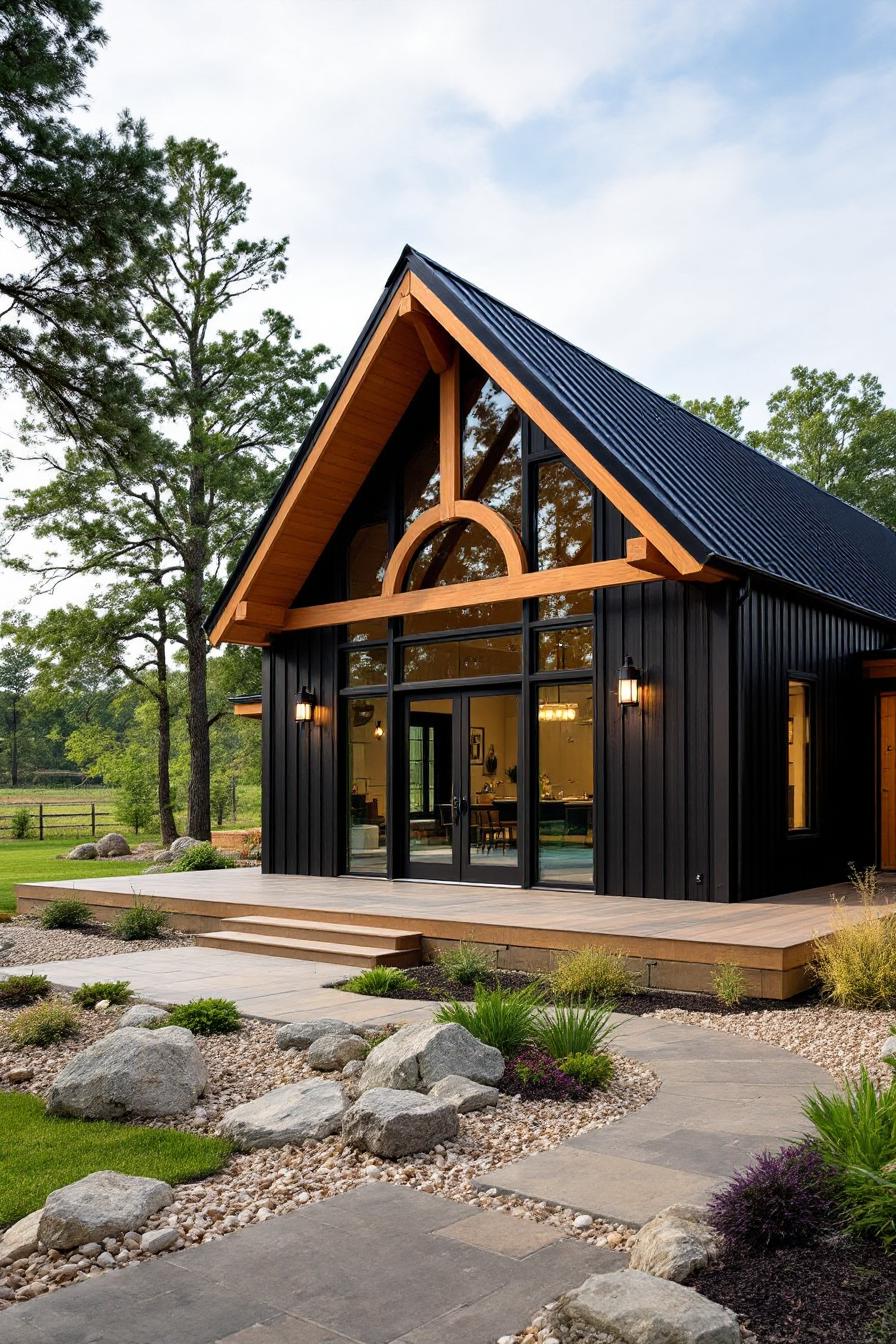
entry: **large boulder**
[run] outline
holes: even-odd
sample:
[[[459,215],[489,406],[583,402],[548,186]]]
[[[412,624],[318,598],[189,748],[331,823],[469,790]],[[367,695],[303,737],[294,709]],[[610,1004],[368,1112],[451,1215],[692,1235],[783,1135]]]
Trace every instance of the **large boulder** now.
[[[721,1251],[720,1237],[705,1219],[705,1211],[695,1205],[672,1205],[663,1210],[640,1228],[632,1243],[629,1262],[632,1269],[642,1270],[655,1276],[682,1283],[716,1257]]]
[[[201,843],[200,841],[188,836],[181,836],[170,845],[169,850],[172,858],[176,858],[186,851]]]
[[[97,1041],[73,1057],[58,1075],[50,1090],[47,1103],[47,1113],[93,1119],[120,1119],[129,1116],[151,1117],[181,1114],[190,1110],[207,1086],[207,1072],[205,1062],[193,1034],[185,1028],[172,1026],[150,1031],[137,1027],[122,1028]]]
[[[486,1085],[495,1085],[504,1073],[504,1060],[499,1050],[481,1043],[461,1025],[432,1023],[404,1028],[370,1051],[361,1080],[362,1089],[375,1088],[420,1090],[426,1091],[441,1079],[454,1074]]]
[[[364,1092],[346,1112],[342,1124],[343,1137],[349,1145],[386,1158],[396,1158],[411,1153],[428,1151],[436,1145],[457,1136],[459,1126],[457,1109],[450,1103],[401,1089],[374,1088]]]
[[[169,1013],[166,1009],[147,1003],[136,1003],[126,1010],[119,1021],[118,1029],[135,1027],[148,1028],[159,1025],[167,1019]]]
[[[499,1098],[498,1089],[457,1075],[449,1075],[434,1084],[429,1093],[431,1097],[448,1102],[454,1106],[460,1114],[496,1106]]]
[[[318,1038],[328,1035],[354,1035],[358,1029],[341,1020],[324,1018],[288,1022],[279,1027],[276,1033],[276,1045],[282,1049],[306,1049]]]
[[[358,1035],[337,1033],[320,1036],[308,1048],[306,1062],[310,1067],[322,1071],[341,1070],[347,1062],[354,1060],[363,1060],[368,1053],[369,1045],[365,1038]]]
[[[728,1309],[679,1284],[655,1277],[639,1270],[626,1269],[591,1276],[577,1289],[565,1295],[558,1304],[556,1317],[562,1325],[582,1332],[601,1333],[622,1344],[740,1344],[741,1334],[737,1316]]]
[[[98,856],[97,845],[91,842],[87,842],[78,845],[69,851],[66,857],[71,860],[95,860]]]
[[[321,1139],[339,1131],[346,1105],[345,1098],[338,1083],[327,1080],[312,1079],[278,1087],[260,1097],[231,1109],[222,1118],[220,1130],[244,1150],[272,1147],[309,1139]]]
[[[118,833],[107,833],[96,842],[97,855],[102,858],[115,857],[122,857],[130,854],[131,850],[124,836]]]
[[[0,1266],[5,1266],[17,1260],[26,1258],[38,1250],[39,1242],[39,1223],[44,1210],[38,1209],[11,1225],[0,1238]]]
[[[86,1243],[95,1242],[138,1228],[154,1213],[173,1202],[174,1192],[166,1182],[147,1178],[128,1176],[112,1171],[100,1171],[50,1193],[39,1221],[39,1238],[49,1249],[68,1250]]]

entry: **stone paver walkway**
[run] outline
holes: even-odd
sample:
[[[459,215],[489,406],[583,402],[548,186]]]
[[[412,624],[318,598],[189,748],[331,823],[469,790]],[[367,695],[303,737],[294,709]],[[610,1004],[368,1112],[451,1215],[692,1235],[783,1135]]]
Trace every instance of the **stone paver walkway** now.
[[[220,996],[234,1000],[242,1014],[276,1021],[288,1021],[310,1016],[339,1018],[351,1022],[427,1021],[433,1013],[433,1004],[351,994],[325,987],[352,975],[353,967],[189,946],[0,968],[0,976],[26,971],[45,974],[54,986],[70,989],[92,981],[128,980],[138,997],[163,1004],[180,1003],[199,997]]]
[[[626,1263],[616,1251],[590,1247],[553,1229],[498,1212],[482,1212],[458,1203],[380,1181],[195,1248],[95,1278],[0,1313],[0,1344],[289,1344],[491,1344],[498,1336],[522,1329],[543,1303],[593,1274],[620,1268]]]
[[[609,1127],[586,1131],[550,1150],[530,1156],[485,1175],[477,1185],[570,1207],[613,1221],[641,1225],[666,1205],[680,1201],[700,1203],[758,1150],[777,1148],[808,1130],[801,1102],[815,1087],[831,1090],[834,1081],[825,1070],[793,1054],[761,1042],[723,1032],[653,1018],[616,1015],[619,1028],[613,1048],[654,1068],[663,1082],[654,1100]]]

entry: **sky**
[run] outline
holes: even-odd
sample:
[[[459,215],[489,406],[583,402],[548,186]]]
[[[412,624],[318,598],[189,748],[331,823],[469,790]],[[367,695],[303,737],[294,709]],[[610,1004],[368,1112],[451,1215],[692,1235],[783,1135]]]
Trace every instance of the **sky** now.
[[[408,0],[106,0],[101,18],[110,38],[88,79],[89,105],[80,120],[109,127],[123,107],[145,118],[155,139],[193,135],[216,140],[253,193],[249,232],[291,238],[289,275],[266,300],[296,317],[306,338],[344,354],[355,340],[405,241],[659,391],[699,397],[731,393],[749,398],[748,426],[762,424],[765,401],[795,363],[877,374],[896,398],[893,243],[896,238],[896,0],[453,0],[443,5]],[[2,484],[4,493],[33,479],[33,468],[21,467]],[[6,596],[23,595],[28,582],[12,576]],[[15,407],[5,406],[0,421],[10,432]],[[253,319],[252,301],[233,321]]]

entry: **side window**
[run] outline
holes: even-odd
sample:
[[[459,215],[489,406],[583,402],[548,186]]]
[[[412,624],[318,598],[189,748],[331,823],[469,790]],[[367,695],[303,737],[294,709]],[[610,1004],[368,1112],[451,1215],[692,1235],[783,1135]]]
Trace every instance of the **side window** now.
[[[788,770],[787,789],[787,821],[789,832],[811,830],[814,824],[813,770],[814,732],[814,687],[811,681],[794,678],[788,681],[787,753]]]

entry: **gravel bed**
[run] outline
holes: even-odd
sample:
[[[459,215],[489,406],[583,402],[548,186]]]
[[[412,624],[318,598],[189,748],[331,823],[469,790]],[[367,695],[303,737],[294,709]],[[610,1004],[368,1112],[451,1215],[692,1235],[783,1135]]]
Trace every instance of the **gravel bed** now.
[[[49,930],[42,927],[37,919],[31,916],[17,916],[14,920],[0,924],[0,943],[12,942],[13,946],[0,963],[0,969],[16,966],[38,965],[48,962],[189,946],[195,941],[192,935],[168,929],[158,938],[139,940],[124,940],[116,937],[110,926],[101,923],[91,924],[77,930]]]
[[[655,1073],[638,1062],[616,1055],[616,1074],[610,1087],[584,1102],[528,1102],[502,1095],[496,1108],[461,1116],[457,1139],[430,1152],[392,1161],[344,1148],[340,1136],[232,1156],[218,1175],[176,1187],[176,1202],[152,1217],[145,1226],[103,1245],[108,1258],[97,1265],[98,1254],[41,1252],[0,1272],[0,1308],[100,1273],[144,1259],[137,1233],[156,1228],[175,1228],[178,1237],[168,1254],[335,1195],[372,1180],[387,1180],[482,1208],[502,1210],[508,1215],[546,1222],[592,1244],[626,1249],[634,1229],[580,1217],[572,1210],[474,1188],[474,1179],[505,1163],[553,1146],[586,1128],[608,1125],[649,1101],[660,1085]],[[316,1075],[305,1063],[304,1052],[278,1050],[274,1044],[276,1025],[246,1019],[238,1034],[197,1039],[209,1068],[209,1088],[189,1115],[149,1123],[214,1134],[223,1112],[278,1085]],[[82,1013],[81,1037],[47,1049],[0,1050],[0,1084],[10,1087],[9,1069],[27,1067],[34,1075],[18,1087],[44,1096],[63,1063],[85,1045],[113,1029],[124,1009]],[[0,1012],[0,1030],[12,1012]]]
[[[797,1007],[765,1007],[754,1011],[719,1014],[688,1011],[672,1008],[657,1010],[651,1015],[663,1020],[688,1023],[705,1028],[761,1040],[804,1057],[826,1069],[836,1077],[856,1077],[864,1064],[879,1085],[892,1080],[893,1073],[880,1057],[881,1048],[896,1020],[896,1011],[841,1009],[819,1001],[812,1001]]]

